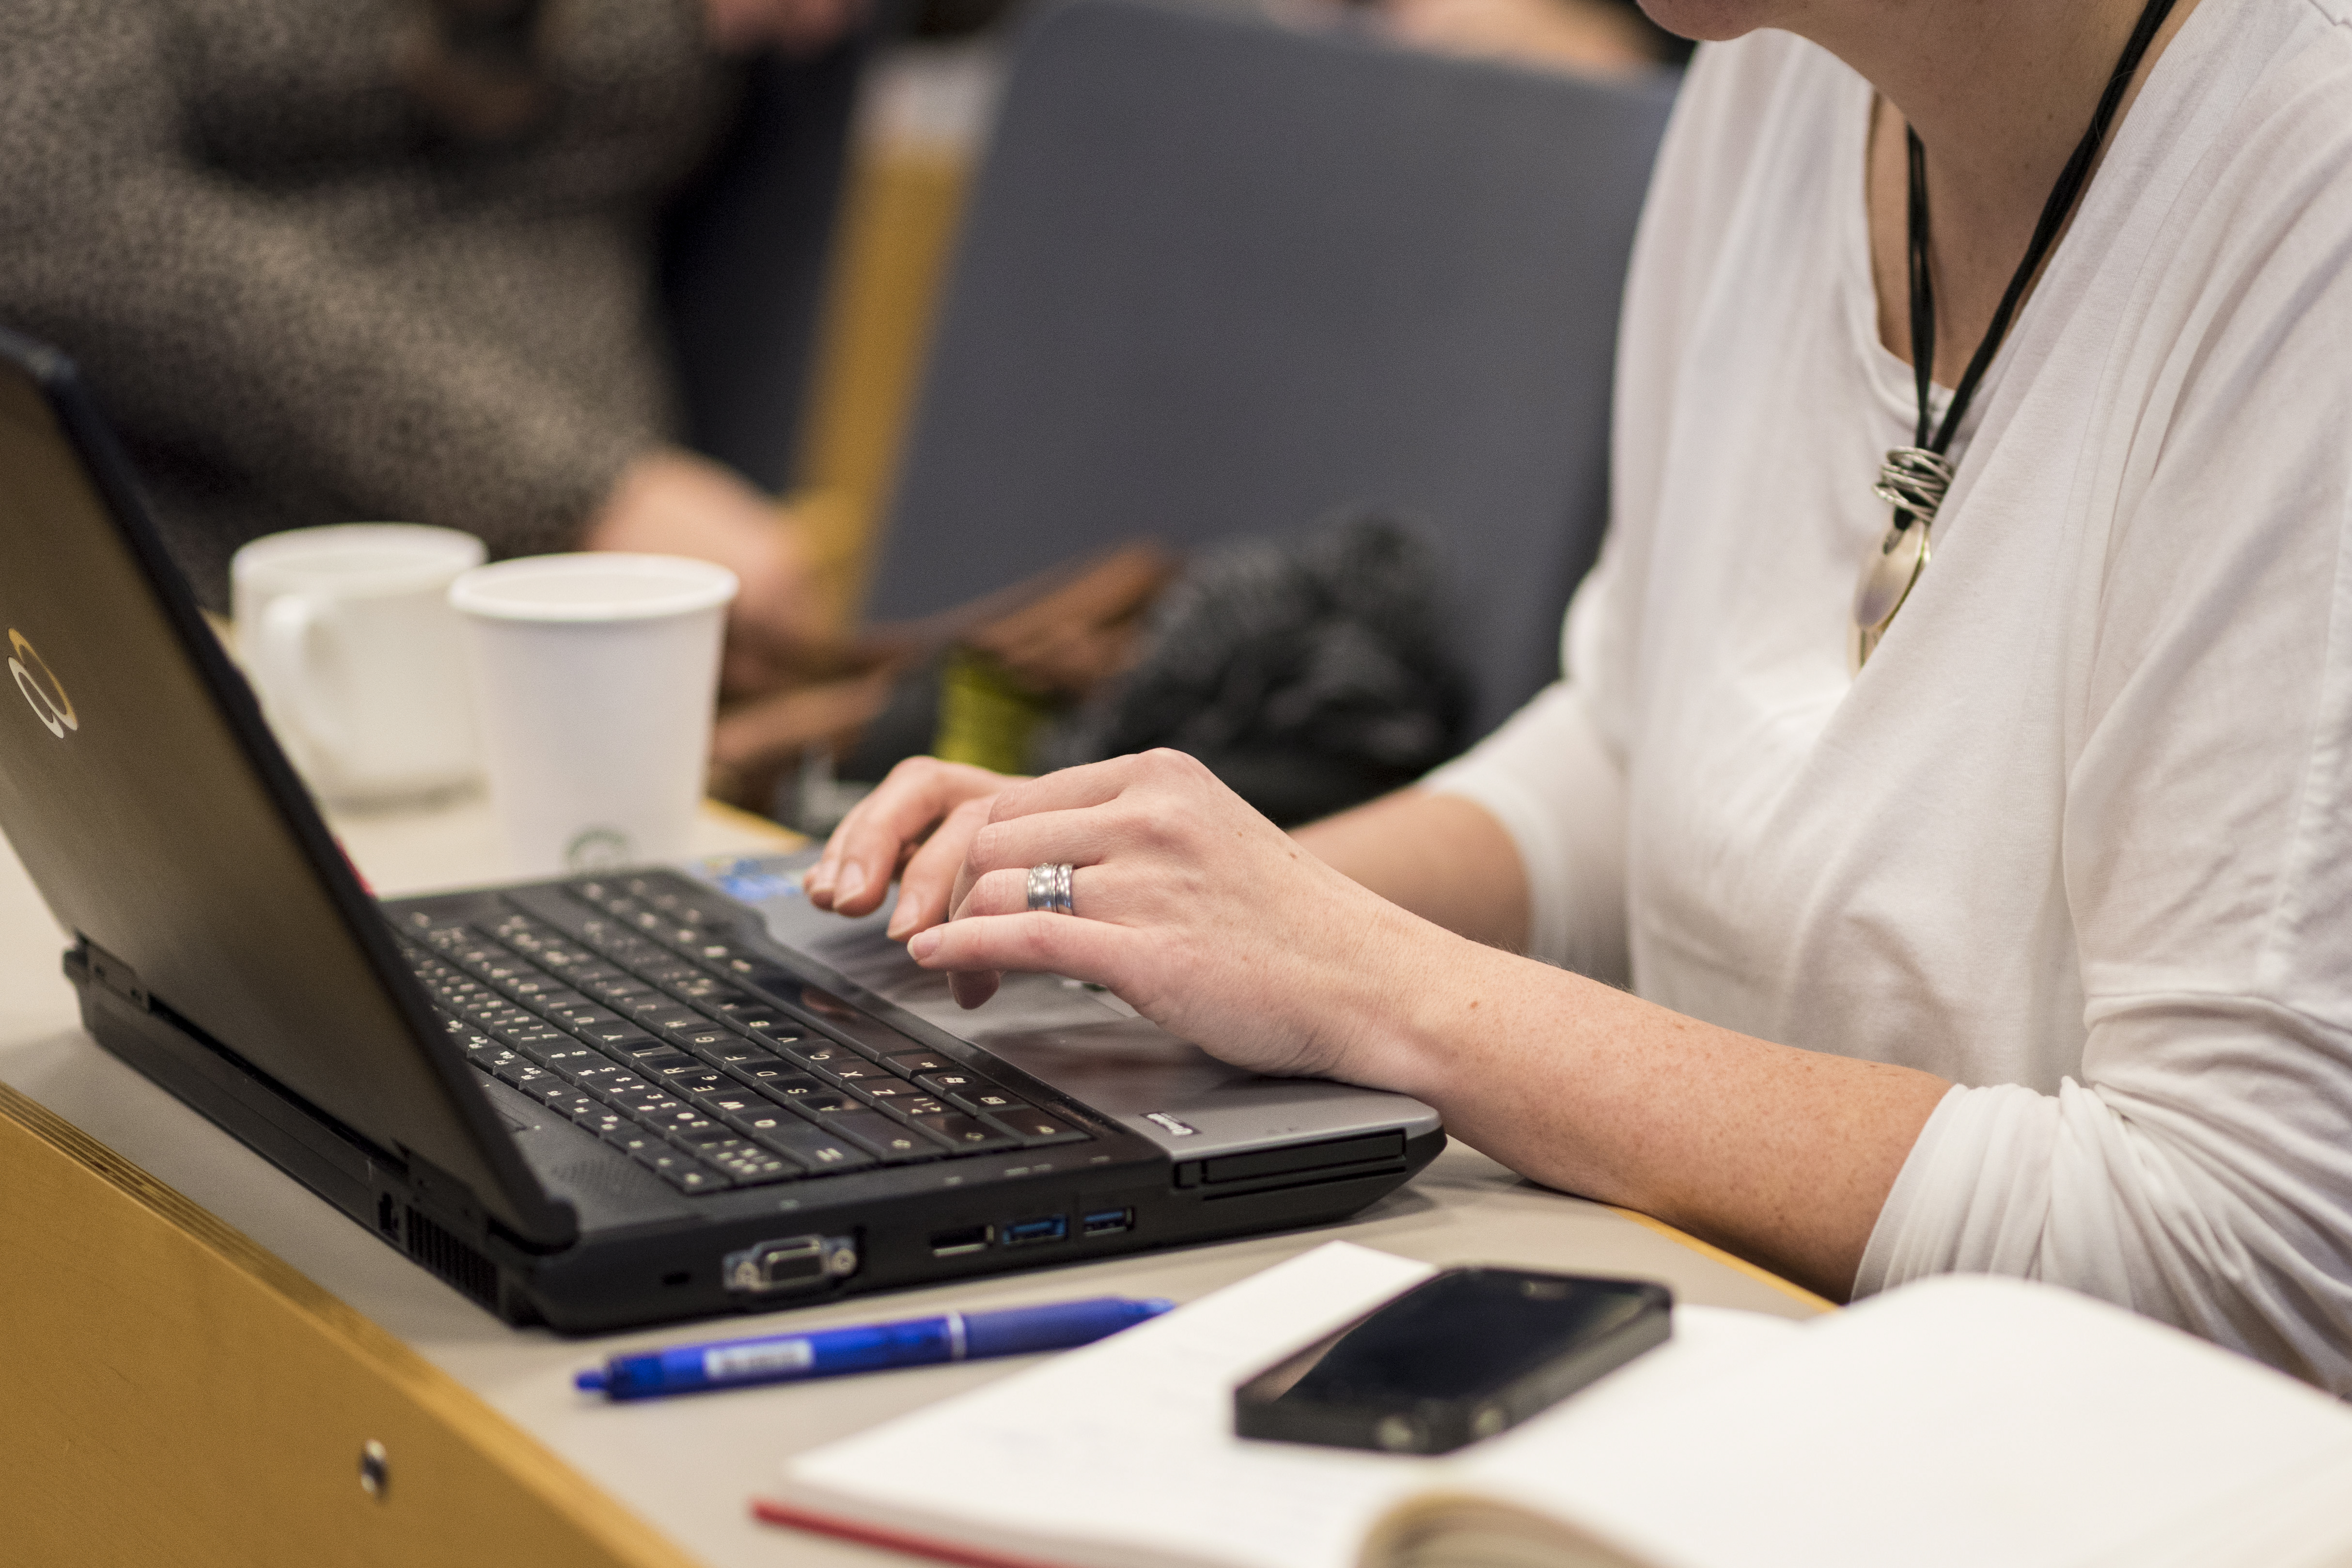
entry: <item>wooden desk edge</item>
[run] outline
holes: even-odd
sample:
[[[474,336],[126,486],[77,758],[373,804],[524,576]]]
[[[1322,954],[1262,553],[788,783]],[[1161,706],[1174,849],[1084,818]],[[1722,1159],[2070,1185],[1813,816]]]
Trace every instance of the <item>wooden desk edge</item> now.
[[[1709,1259],[1759,1281],[1821,1313],[1838,1310],[1838,1304],[1762,1268],[1643,1213],[1614,1205],[1607,1205],[1616,1214],[1667,1237]]]
[[[25,1489],[6,1511],[40,1539],[43,1504],[73,1560],[93,1561],[83,1530],[112,1534],[115,1547],[169,1535],[179,1562],[477,1562],[593,1563],[619,1568],[694,1568],[691,1558],[403,1342],[247,1237],[13,1088],[0,1083],[0,1187],[29,1207],[63,1198],[67,1214],[0,1213],[17,1265],[10,1318],[40,1317],[47,1333],[15,1335],[20,1352],[101,1384],[143,1352],[121,1342],[120,1325],[141,1311],[105,1274],[113,1260],[134,1258],[202,1280],[209,1320],[198,1363],[216,1373],[268,1363],[311,1331],[310,1369],[341,1386],[322,1391],[327,1406],[350,1406],[348,1420],[379,1419],[384,1394],[408,1405],[405,1439],[386,1437],[394,1466],[390,1501],[420,1472],[457,1517],[386,1531],[392,1509],[369,1502],[357,1481],[358,1442],[257,1478],[266,1490],[331,1483],[331,1496],[239,1496],[229,1509],[250,1531],[231,1557],[180,1556],[205,1538],[188,1525],[222,1512],[219,1501],[194,1495],[216,1476],[190,1459],[189,1447],[248,1440],[215,1389],[208,1396],[218,1424],[202,1431],[155,1431],[131,1444],[91,1444],[50,1425],[76,1414],[68,1389],[46,1410],[37,1390],[24,1407],[39,1432],[0,1431],[0,1453],[17,1446],[9,1489]],[[146,1320],[148,1335],[170,1342],[173,1326]],[[298,1523],[323,1527],[336,1539],[302,1538]],[[31,1171],[44,1147],[66,1164]],[[512,1538],[542,1525],[554,1525],[533,1544]],[[165,1344],[162,1370],[192,1347]],[[264,1407],[249,1418],[274,1426],[282,1413]],[[102,1496],[114,1517],[79,1505]],[[299,1429],[302,1413],[288,1411],[285,1425]],[[149,1448],[180,1457],[159,1464]],[[299,1429],[269,1436],[300,1442]]]

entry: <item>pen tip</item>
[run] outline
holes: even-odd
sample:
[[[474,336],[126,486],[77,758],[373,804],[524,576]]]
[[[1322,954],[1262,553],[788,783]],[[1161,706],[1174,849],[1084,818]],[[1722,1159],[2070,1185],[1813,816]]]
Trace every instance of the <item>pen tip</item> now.
[[[600,1369],[590,1369],[575,1373],[575,1387],[583,1392],[603,1392],[607,1388],[605,1373]]]
[[[1173,1310],[1176,1304],[1171,1300],[1163,1298],[1144,1299],[1138,1303],[1147,1316],[1155,1316],[1163,1314]]]

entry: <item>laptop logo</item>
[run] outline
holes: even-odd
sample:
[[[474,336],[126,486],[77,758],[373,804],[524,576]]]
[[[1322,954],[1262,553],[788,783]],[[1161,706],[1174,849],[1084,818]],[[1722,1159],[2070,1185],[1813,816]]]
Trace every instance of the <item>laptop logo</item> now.
[[[79,729],[78,716],[62,686],[28,640],[12,626],[8,634],[14,656],[7,662],[17,687],[44,726],[56,737],[62,739],[68,731]],[[28,665],[38,669],[37,679]]]
[[[1160,1126],[1173,1135],[1181,1137],[1196,1134],[1196,1129],[1165,1113],[1153,1112],[1146,1114],[1145,1119]]]

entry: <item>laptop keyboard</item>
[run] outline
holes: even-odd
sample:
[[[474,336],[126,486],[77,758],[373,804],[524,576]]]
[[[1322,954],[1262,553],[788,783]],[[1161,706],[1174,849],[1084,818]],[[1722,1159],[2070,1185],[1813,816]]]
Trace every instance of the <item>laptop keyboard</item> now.
[[[1089,1141],[1084,1130],[941,1055],[914,1047],[893,1051],[827,1028],[813,1013],[766,994],[746,977],[770,968],[772,962],[734,947],[690,901],[652,878],[579,881],[566,889],[604,913],[564,932],[508,902],[498,914],[458,923],[412,911],[396,919],[409,963],[476,1069],[509,1084],[622,1151],[684,1194],[709,1193],[873,1168]]]

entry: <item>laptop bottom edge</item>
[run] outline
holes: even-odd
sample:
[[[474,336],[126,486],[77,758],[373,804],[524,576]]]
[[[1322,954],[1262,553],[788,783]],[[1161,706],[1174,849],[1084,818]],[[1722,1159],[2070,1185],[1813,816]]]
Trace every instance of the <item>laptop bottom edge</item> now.
[[[1353,1216],[1421,1171],[1445,1145],[1442,1131],[1406,1138],[1391,1156],[1298,1173],[1295,1181],[1234,1193],[1180,1188],[1169,1161],[1147,1157],[1000,1183],[948,1210],[934,1193],[907,1193],[860,1202],[831,1202],[782,1188],[774,1212],[702,1223],[587,1227],[577,1244],[558,1253],[534,1253],[488,1219],[462,1185],[405,1155],[371,1148],[159,1006],[141,1004],[99,984],[70,952],[65,968],[79,992],[84,1025],[104,1048],[291,1176],[395,1250],[503,1321],[585,1334],[686,1319],[785,1309],[859,1295],[1333,1223]]]

